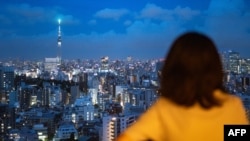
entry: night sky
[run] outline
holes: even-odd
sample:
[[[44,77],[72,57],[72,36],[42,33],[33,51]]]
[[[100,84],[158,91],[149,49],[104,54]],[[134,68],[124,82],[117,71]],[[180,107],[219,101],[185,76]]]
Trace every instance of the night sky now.
[[[124,59],[128,56],[140,59],[152,59],[163,58],[167,52],[172,41],[181,34],[188,31],[196,31],[204,33],[212,38],[220,51],[233,50],[238,51],[242,57],[250,57],[250,0],[0,0],[0,59],[7,59],[11,58],[24,59],[43,59],[47,57],[57,57],[57,45],[58,19],[61,18],[62,42],[62,59],[98,59],[104,56],[109,56],[110,59]]]

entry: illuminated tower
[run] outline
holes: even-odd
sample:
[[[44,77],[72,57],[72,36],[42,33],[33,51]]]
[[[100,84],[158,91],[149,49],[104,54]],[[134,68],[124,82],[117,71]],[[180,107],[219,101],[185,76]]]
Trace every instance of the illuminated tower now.
[[[61,63],[61,46],[62,42],[61,35],[61,30],[60,25],[61,21],[62,20],[58,19],[58,37],[57,41],[58,51],[58,56],[57,56],[59,60],[59,66]]]

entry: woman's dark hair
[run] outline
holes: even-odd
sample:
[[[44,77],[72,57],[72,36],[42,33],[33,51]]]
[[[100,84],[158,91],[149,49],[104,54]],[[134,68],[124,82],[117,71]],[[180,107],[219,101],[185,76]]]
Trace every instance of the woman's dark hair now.
[[[187,106],[191,106],[198,102],[203,108],[208,109],[216,105],[220,105],[220,101],[215,98],[213,94],[215,89],[220,89],[224,91],[223,82],[223,70],[221,61],[220,56],[212,40],[206,36],[200,33],[194,32],[189,32],[182,35],[174,41],[170,49],[168,54],[165,59],[165,63],[162,70],[161,76],[161,80],[160,92],[162,96],[167,98],[180,105]]]

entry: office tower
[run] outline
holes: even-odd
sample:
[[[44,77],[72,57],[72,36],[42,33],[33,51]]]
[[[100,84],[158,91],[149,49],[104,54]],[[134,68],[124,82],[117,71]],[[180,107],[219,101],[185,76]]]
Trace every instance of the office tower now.
[[[62,100],[62,92],[59,86],[46,85],[43,90],[42,95],[41,103],[42,101],[42,106],[52,107],[59,106],[61,104]]]
[[[69,104],[74,104],[75,100],[80,97],[80,92],[79,85],[74,85],[76,86],[71,86],[70,89]]]
[[[62,101],[62,92],[60,87],[58,86],[52,86],[52,92],[50,98],[51,96],[50,101],[50,106],[52,106],[52,107],[60,105]]]
[[[3,103],[9,103],[9,94],[14,91],[14,68],[10,66],[0,66],[0,101]]]
[[[85,94],[87,94],[88,90],[88,74],[86,73],[81,73],[79,76],[79,87],[80,91],[84,93]]]
[[[238,52],[233,51],[229,51],[228,54],[229,63],[228,61],[229,65],[229,71],[233,73],[239,74],[240,72],[240,56]]]
[[[250,72],[250,59],[248,59],[244,58],[243,60],[243,57],[240,61],[241,67],[241,73],[244,74],[249,74]]]
[[[25,86],[20,86],[18,89],[17,94],[18,92],[18,97],[20,105],[20,108],[24,110],[29,108],[35,103],[32,103],[32,99],[35,95],[36,96],[37,91],[35,87],[27,85],[23,85]]]
[[[9,108],[7,104],[1,104],[0,102],[0,114],[1,112],[0,117],[0,138],[2,138],[6,135],[7,129],[9,125],[11,122],[9,121],[11,116],[10,115]]]
[[[1,104],[0,102],[0,138],[4,137],[5,135],[6,137],[6,134],[8,130],[8,129],[15,128],[16,116],[15,112],[15,108],[10,106],[7,104]]]

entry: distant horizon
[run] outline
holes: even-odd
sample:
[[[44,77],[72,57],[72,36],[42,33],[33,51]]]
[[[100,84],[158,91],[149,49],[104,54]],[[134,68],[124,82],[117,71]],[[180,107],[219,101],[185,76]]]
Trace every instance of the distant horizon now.
[[[140,58],[131,56],[127,56],[123,58],[115,58],[105,55],[107,56],[100,56],[96,58],[64,58],[62,55],[62,61],[67,60],[79,60],[77,59],[84,60],[99,60],[103,57],[109,57],[109,60],[113,61],[118,60],[127,60],[128,57],[131,57],[133,61],[134,60],[158,60],[165,59],[165,56],[161,57],[149,58]],[[15,60],[32,61],[44,61],[45,59],[46,58],[55,58],[58,56],[51,56],[51,57],[37,58],[33,58],[29,59],[28,57],[28,59],[16,57],[14,58],[15,57],[4,58],[0,58],[0,62],[4,60]],[[229,50],[231,49],[223,51],[218,51],[221,56],[222,54],[223,53],[231,51],[239,53],[240,58],[243,59],[250,59],[250,57],[242,56],[241,53],[236,50]],[[167,51],[166,54],[167,56]]]
[[[0,1],[0,59],[17,58],[28,60],[37,60],[56,57],[58,52],[57,42],[58,34],[58,18],[60,20],[62,39],[62,45],[61,50],[62,54],[62,58],[73,59],[97,59],[103,56],[108,56],[111,58],[124,59],[128,56],[140,59],[147,59],[164,58],[167,53],[170,46],[175,39],[182,34],[189,31],[195,31],[200,32],[210,37],[216,45],[219,51],[235,50],[240,53],[243,58],[250,58],[250,1],[244,0],[205,0],[201,1],[193,0],[177,0],[173,1],[165,0],[140,0],[135,2],[131,0],[118,1],[116,0],[102,1],[94,0],[90,1],[78,0],[74,0],[70,1],[66,0],[55,1],[47,0],[42,1],[26,0],[18,1],[12,0]]]

